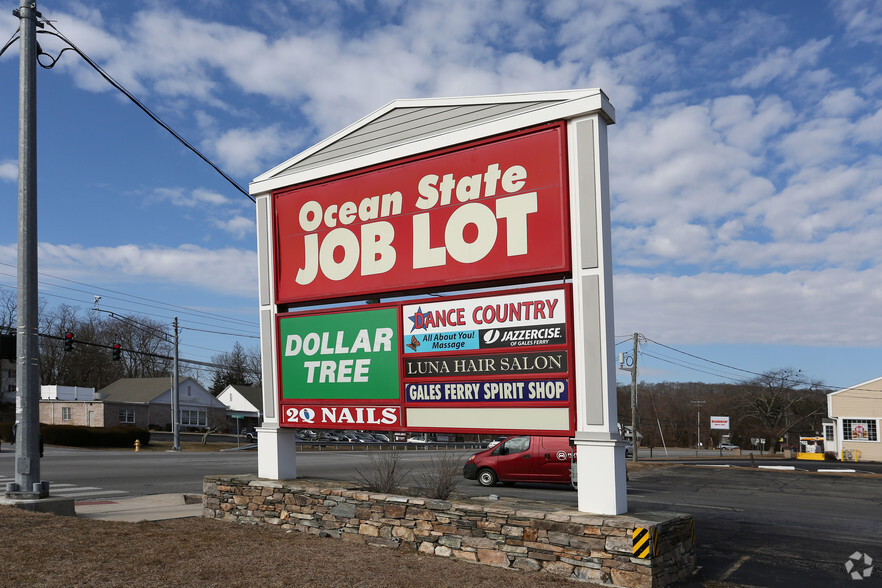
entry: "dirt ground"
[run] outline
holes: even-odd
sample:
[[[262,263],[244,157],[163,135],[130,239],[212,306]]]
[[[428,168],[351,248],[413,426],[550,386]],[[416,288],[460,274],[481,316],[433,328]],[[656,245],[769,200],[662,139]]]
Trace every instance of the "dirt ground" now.
[[[346,587],[519,587],[592,586],[551,576],[520,572],[439,557],[400,552],[276,529],[198,518],[153,522],[123,523],[32,513],[0,505],[0,587],[42,586],[89,587],[158,587],[173,586],[234,588],[239,587],[311,586]]]

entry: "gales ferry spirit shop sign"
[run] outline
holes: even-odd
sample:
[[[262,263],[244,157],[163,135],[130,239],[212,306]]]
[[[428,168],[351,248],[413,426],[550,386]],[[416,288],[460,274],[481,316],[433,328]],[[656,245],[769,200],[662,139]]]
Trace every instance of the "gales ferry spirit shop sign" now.
[[[561,278],[571,269],[564,124],[553,123],[283,190],[273,193],[276,302],[279,306],[362,298],[377,298],[394,293],[428,294],[435,289],[466,288],[528,279]],[[292,427],[455,432],[498,430],[570,433],[575,429],[573,414],[572,323],[571,287],[528,288],[316,311],[276,314],[280,425]]]

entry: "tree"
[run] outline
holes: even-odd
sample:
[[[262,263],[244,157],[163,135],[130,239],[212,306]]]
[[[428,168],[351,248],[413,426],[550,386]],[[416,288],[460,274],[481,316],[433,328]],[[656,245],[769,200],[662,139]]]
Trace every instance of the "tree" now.
[[[172,347],[166,324],[141,316],[113,316],[106,318],[94,315],[82,317],[78,309],[67,305],[61,305],[50,311],[42,312],[40,316],[40,332],[49,337],[41,337],[40,350],[40,376],[42,385],[84,386],[100,389],[121,378],[159,377],[170,375]],[[68,353],[63,350],[63,339],[66,333],[74,333],[74,350]],[[124,350],[121,361],[111,362],[111,347],[118,342]]]
[[[821,381],[804,381],[798,371],[789,368],[766,372],[742,384],[738,400],[739,428],[753,436],[770,439],[772,444],[771,450],[776,450],[778,441],[789,433],[814,432],[820,428],[820,417],[826,412],[825,395]]]
[[[232,352],[217,355],[212,358],[212,363],[216,364],[212,385],[209,390],[212,395],[217,396],[229,385],[240,385],[251,386],[260,385],[260,374],[259,370],[260,362],[259,347],[247,352],[237,340],[234,344]]]
[[[15,333],[17,325],[17,316],[16,312],[17,304],[16,292],[13,290],[8,290],[4,288],[0,288],[0,333]]]

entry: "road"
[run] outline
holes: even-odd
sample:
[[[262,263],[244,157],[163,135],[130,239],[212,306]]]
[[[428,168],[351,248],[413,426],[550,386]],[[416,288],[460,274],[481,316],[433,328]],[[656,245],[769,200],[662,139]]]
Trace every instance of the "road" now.
[[[752,468],[748,460],[716,460],[741,467],[708,467],[708,460],[692,458],[686,466],[671,461],[665,466],[637,470],[629,473],[628,496],[630,512],[662,511],[691,513],[695,521],[700,574],[685,586],[818,586],[852,585],[844,567],[853,552],[867,553],[877,562],[872,580],[861,585],[879,585],[882,572],[882,535],[878,532],[882,515],[882,476],[856,474],[825,474]],[[48,447],[40,468],[43,478],[50,481],[50,493],[82,499],[163,493],[200,493],[203,475],[256,473],[257,456],[255,451],[191,453],[112,451],[95,451]],[[302,477],[321,477],[351,481],[357,479],[353,469],[370,467],[368,453],[358,451],[303,452],[298,455],[298,474]],[[497,495],[500,499],[517,498],[549,501],[574,508],[578,494],[568,486],[529,484],[485,488],[472,481],[463,481],[457,491],[470,496]],[[404,467],[414,472],[447,454],[463,459],[472,452],[401,451]],[[0,456],[0,481],[11,479],[14,455],[7,446]],[[882,472],[882,464],[861,464],[860,468]],[[756,464],[774,465],[778,462],[758,459]],[[823,462],[806,462],[813,466],[831,467]]]

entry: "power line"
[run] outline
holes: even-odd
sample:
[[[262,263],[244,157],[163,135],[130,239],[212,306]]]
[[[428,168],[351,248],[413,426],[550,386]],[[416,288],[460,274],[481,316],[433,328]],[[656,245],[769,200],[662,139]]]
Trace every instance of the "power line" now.
[[[64,52],[71,49],[76,53],[102,77],[115,88],[123,94],[153,120],[217,172],[240,192],[254,203],[255,199],[233,179],[185,139],[116,80],[56,28],[51,21],[46,19],[42,21],[55,31],[41,30],[37,33],[52,35],[64,41],[69,47],[63,48],[55,58],[44,52],[38,51],[37,61],[43,67],[47,69],[53,68]],[[47,66],[39,61],[39,55],[47,55],[51,61]]]
[[[695,355],[666,345],[648,338],[646,338],[646,341],[685,355],[729,369],[746,373],[757,376],[762,376],[763,374],[740,368],[722,363]]]
[[[219,314],[195,310],[189,307],[163,302],[158,300],[128,293],[104,287],[98,286],[50,274],[46,272],[39,272],[38,275],[44,276],[90,288],[90,291],[86,291],[50,283],[44,280],[42,283],[62,288],[91,295],[98,291],[105,293],[107,292],[128,298],[149,302],[160,305],[154,308],[166,308],[184,311],[181,313],[197,316],[218,318],[228,322],[237,322],[247,326],[257,327],[256,323]],[[2,262],[0,264],[12,268],[17,268],[14,265]],[[150,307],[150,305],[137,302],[133,300],[128,302]],[[0,274],[12,277],[16,274]]]

